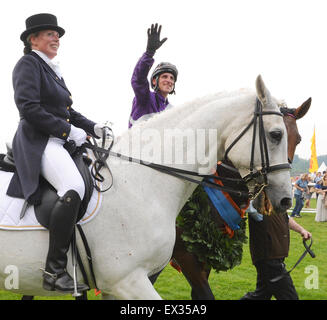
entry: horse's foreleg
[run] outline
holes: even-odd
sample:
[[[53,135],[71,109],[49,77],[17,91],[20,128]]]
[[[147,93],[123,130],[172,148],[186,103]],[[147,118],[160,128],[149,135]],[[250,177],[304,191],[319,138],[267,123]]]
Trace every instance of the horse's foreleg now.
[[[110,290],[117,299],[126,300],[160,300],[162,299],[152,285],[145,272],[139,269],[140,270],[135,270],[124,278],[112,286],[111,290]]]
[[[192,300],[216,300],[209,285],[208,279],[210,271],[206,270],[204,265],[197,260],[196,257],[188,253],[188,254],[183,256],[182,262],[175,257],[182,269],[182,273],[190,284],[192,288],[191,294]]]
[[[210,270],[205,270],[204,264],[201,268],[201,272],[200,270],[198,271],[199,275],[196,280],[195,282],[193,276],[192,281],[192,285],[191,283],[192,289],[191,293],[192,299],[193,300],[215,300],[215,298],[213,294],[209,285],[208,280],[210,272]],[[187,277],[190,275],[187,275],[186,278],[189,282],[190,284],[190,280]]]
[[[215,300],[214,296],[209,285],[208,278],[211,271],[206,269],[204,264],[198,261],[196,256],[187,251],[181,238],[182,230],[176,227],[176,240],[174,249],[173,254],[173,258],[177,261],[181,268],[183,274],[191,286],[192,288],[191,296],[193,300]]]

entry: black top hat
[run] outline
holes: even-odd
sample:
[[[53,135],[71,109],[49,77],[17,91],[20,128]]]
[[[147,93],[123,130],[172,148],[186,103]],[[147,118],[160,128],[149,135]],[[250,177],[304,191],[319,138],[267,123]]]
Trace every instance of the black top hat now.
[[[55,15],[44,13],[40,13],[42,14],[38,14],[28,17],[26,20],[26,30],[21,34],[20,38],[24,43],[29,35],[36,32],[44,30],[54,30],[58,32],[60,37],[64,35],[65,31],[63,28],[59,27],[57,23],[57,19]]]

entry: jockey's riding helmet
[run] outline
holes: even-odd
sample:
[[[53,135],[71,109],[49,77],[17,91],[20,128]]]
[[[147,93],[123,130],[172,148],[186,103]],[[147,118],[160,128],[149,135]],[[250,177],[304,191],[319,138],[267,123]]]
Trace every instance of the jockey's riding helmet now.
[[[154,70],[151,76],[151,86],[156,92],[158,89],[158,79],[161,74],[166,73],[171,73],[174,77],[175,82],[177,81],[178,71],[175,65],[172,64],[168,62],[160,62]],[[170,94],[175,93],[175,84],[174,87]],[[155,85],[153,83],[153,79],[155,79],[156,80]]]

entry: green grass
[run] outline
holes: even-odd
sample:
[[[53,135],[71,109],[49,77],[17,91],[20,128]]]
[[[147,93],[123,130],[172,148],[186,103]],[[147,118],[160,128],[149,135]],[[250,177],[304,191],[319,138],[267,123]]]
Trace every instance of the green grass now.
[[[305,228],[312,233],[314,242],[312,248],[316,255],[316,259],[312,259],[308,254],[302,261],[291,273],[292,278],[300,299],[307,300],[327,300],[327,267],[326,269],[327,253],[326,247],[327,239],[327,222],[322,222],[318,223],[314,221],[315,213],[302,213],[302,218],[295,220]],[[209,278],[209,282],[212,290],[217,300],[231,300],[238,299],[243,296],[246,292],[255,290],[256,280],[256,271],[251,261],[248,245],[245,245],[243,259],[241,265],[227,272],[219,272],[221,273],[212,272]],[[190,299],[190,289],[182,274],[177,273],[172,267],[167,266],[155,285],[156,289],[164,299]],[[302,254],[304,250],[301,236],[297,233],[291,230],[291,241],[289,257],[285,260],[288,271],[293,266]],[[318,267],[319,276],[318,289],[307,289],[305,286],[305,280],[310,274],[305,273],[305,268],[311,265]]]
[[[316,259],[312,259],[308,254],[302,261],[291,273],[292,278],[300,299],[305,300],[327,300],[327,270],[326,266],[327,256],[326,243],[327,245],[327,222],[322,222],[318,223],[314,221],[315,213],[306,213],[302,212],[302,218],[295,220],[305,228],[312,233],[314,242],[312,248],[316,255]],[[256,271],[251,261],[248,245],[245,245],[243,259],[241,265],[227,272],[212,272],[209,278],[209,282],[212,290],[217,300],[236,300],[243,296],[246,292],[255,290],[256,280]],[[154,286],[163,299],[172,300],[190,300],[190,286],[181,273],[178,273],[175,269],[168,265],[159,277]],[[291,230],[291,241],[289,257],[286,260],[286,265],[288,270],[293,266],[304,251],[301,236],[295,232]],[[305,280],[310,274],[305,273],[305,268],[311,265],[317,267],[319,272],[318,289],[309,289],[305,287]],[[21,299],[21,295],[14,294],[10,292],[0,291],[0,300],[12,300]],[[39,300],[53,299],[60,300],[74,299],[70,296],[62,296],[53,298],[39,297],[35,297]],[[100,299],[101,295],[96,297],[93,290],[88,292],[88,300]],[[315,199],[311,199],[311,207],[315,207]]]

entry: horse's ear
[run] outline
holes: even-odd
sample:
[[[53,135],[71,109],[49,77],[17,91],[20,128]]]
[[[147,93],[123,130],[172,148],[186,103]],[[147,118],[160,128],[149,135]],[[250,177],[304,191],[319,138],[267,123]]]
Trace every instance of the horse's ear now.
[[[270,99],[270,93],[268,89],[266,87],[262,79],[261,75],[257,75],[259,76],[256,79],[256,90],[258,99],[259,99],[263,106],[267,104]]]
[[[295,116],[297,120],[302,118],[307,112],[309,109],[311,105],[312,100],[311,97],[305,101],[302,105],[295,110],[294,115]]]

